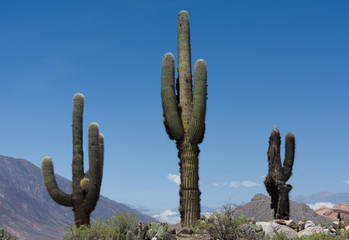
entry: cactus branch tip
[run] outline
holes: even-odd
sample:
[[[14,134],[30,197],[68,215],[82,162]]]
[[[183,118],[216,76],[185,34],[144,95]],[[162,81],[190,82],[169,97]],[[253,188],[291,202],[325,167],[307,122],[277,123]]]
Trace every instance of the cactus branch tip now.
[[[180,15],[184,15],[188,16],[188,12],[186,10],[182,10],[177,14]]]
[[[196,62],[196,64],[204,64],[206,66],[207,65],[204,59],[198,59]]]
[[[84,100],[84,95],[80,93],[77,93],[74,95],[74,99],[78,99],[77,98]]]
[[[171,53],[170,52],[166,53],[163,57],[164,58],[170,58],[174,59],[174,55]]]
[[[90,130],[95,129],[99,130],[99,127],[98,123],[94,122],[91,122],[88,127],[89,130],[92,129]]]
[[[290,137],[295,138],[294,134],[292,132],[288,132],[286,136],[286,137]]]
[[[41,161],[41,164],[46,163],[53,163],[53,161],[51,157],[49,156],[44,156]]]

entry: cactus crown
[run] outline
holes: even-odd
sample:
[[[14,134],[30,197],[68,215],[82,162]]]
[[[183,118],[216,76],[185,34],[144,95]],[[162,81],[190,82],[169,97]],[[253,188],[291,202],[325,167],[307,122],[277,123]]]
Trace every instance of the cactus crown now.
[[[194,69],[194,90],[192,90],[191,60],[190,43],[189,17],[187,11],[184,10],[178,13],[178,24],[177,28],[178,34],[178,77],[175,83],[174,62],[174,55],[171,53],[167,53],[163,56],[162,69],[162,86],[161,90],[162,102],[164,113],[164,124],[170,139],[179,141],[183,136],[188,134],[190,139],[193,143],[200,143],[203,141],[205,129],[205,122],[207,91],[207,67],[206,63],[202,58],[196,61]]]

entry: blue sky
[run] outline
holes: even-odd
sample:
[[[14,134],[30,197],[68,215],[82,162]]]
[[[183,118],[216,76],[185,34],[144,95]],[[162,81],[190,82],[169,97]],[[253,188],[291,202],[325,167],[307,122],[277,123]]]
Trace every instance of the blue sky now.
[[[177,13],[183,9],[189,12],[191,35],[192,63],[201,58],[206,59],[208,72],[208,92],[205,139],[200,145],[199,168],[203,206],[218,207],[229,202],[240,204],[249,202],[255,193],[266,193],[263,183],[267,170],[267,157],[268,139],[275,124],[280,129],[282,140],[282,157],[284,153],[284,136],[291,130],[296,137],[296,151],[293,175],[288,182],[293,186],[290,196],[318,193],[322,191],[349,192],[348,158],[349,86],[349,1],[198,1],[1,1],[0,6],[0,66],[1,154],[26,159],[39,166],[43,155],[52,155],[56,173],[71,179],[72,140],[72,97],[78,92],[85,94],[84,124],[85,163],[87,163],[87,125],[96,120],[105,136],[105,163],[101,194],[118,202],[130,204],[150,215],[157,214],[171,215],[179,201],[177,180],[179,172],[176,144],[169,139],[164,128],[160,93],[162,56],[169,51],[177,57]]]

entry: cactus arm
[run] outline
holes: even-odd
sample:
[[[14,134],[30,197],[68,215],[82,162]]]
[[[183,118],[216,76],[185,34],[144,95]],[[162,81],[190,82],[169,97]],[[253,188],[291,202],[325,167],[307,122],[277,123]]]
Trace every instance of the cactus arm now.
[[[285,182],[289,179],[292,174],[292,170],[294,161],[295,147],[295,137],[293,133],[292,132],[288,132],[286,136],[286,141],[285,148],[286,146],[284,164],[283,168],[284,176],[284,180]]]
[[[175,95],[174,86],[174,56],[170,53],[164,54],[162,65],[162,80],[161,89],[162,103],[165,120],[164,122],[165,124],[166,130],[169,136],[172,141],[174,139],[178,141],[182,138],[184,133],[179,113]]]
[[[85,212],[92,212],[96,205],[99,198],[99,189],[100,173],[101,171],[99,157],[100,159],[99,144],[99,128],[97,123],[91,122],[88,128],[89,150],[89,186],[87,194],[84,202],[85,206]]]
[[[189,137],[191,142],[197,144],[202,142],[204,137],[205,129],[205,116],[206,112],[207,78],[207,69],[206,71],[207,66],[204,60],[200,59],[196,61],[194,71],[194,86],[193,107],[192,116],[190,124],[189,133]]]
[[[73,132],[73,158],[72,171],[73,177],[72,184],[73,192],[76,193],[82,194],[80,190],[80,180],[84,177],[83,154],[83,149],[82,140],[83,136],[82,132],[83,118],[84,96],[80,93],[75,93],[73,100],[73,126],[72,124]],[[79,190],[77,191],[74,190]]]
[[[100,172],[100,176],[99,185],[98,189],[100,190],[100,188],[103,176],[104,157],[104,135],[101,133],[99,133],[99,151],[100,157],[99,155],[100,167],[99,165]]]
[[[48,156],[46,156],[42,158],[41,165],[42,172],[44,179],[45,184],[49,194],[58,204],[65,206],[69,206],[69,207],[73,206],[72,196],[71,194],[67,194],[60,190],[57,184],[54,173],[53,162],[52,158]]]
[[[188,12],[182,10],[178,15],[178,23],[177,27],[178,37],[178,66],[179,88],[179,103],[181,110],[181,114],[182,124],[185,132],[188,131],[191,118],[192,108],[192,102],[193,98],[192,89],[191,63],[190,40],[190,36],[189,19]]]
[[[281,164],[280,149],[281,139],[279,130],[276,127],[272,132],[270,137],[269,139],[268,158],[268,175],[272,177],[275,181],[279,181],[284,179],[282,175],[283,173]]]

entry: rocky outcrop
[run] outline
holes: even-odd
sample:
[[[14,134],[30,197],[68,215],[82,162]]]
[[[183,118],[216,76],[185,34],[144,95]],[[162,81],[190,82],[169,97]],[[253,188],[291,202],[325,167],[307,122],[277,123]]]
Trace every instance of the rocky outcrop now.
[[[73,225],[74,218],[72,208],[64,207],[57,204],[48,194],[44,184],[40,168],[23,159],[17,159],[0,155],[0,227],[16,237],[35,240],[48,239],[53,240],[58,239],[62,240],[68,227]],[[95,210],[90,217],[93,223],[97,218],[104,219],[113,216],[114,212],[118,213],[126,210],[130,213],[137,213],[140,220],[144,222],[157,222],[157,220],[141,213],[124,205],[111,200],[101,195]],[[57,183],[64,192],[72,192],[70,181],[56,174]]]
[[[256,194],[252,199],[250,203],[240,206],[235,209],[234,216],[238,216],[242,214],[249,218],[253,218],[256,221],[272,221],[270,204],[271,198],[263,194]],[[311,219],[314,223],[318,224],[322,222],[330,222],[333,220],[322,216],[321,216],[314,212],[310,207],[303,203],[297,203],[290,200],[290,219],[292,219],[296,222],[300,221],[304,219]]]
[[[316,213],[322,216],[333,219],[334,220],[338,220],[338,213],[339,213],[341,218],[344,219],[349,218],[349,204],[343,203],[339,203],[332,207],[334,208],[329,208],[325,206],[315,210]]]
[[[268,236],[272,239],[276,237],[277,234],[283,233],[287,239],[293,239],[297,237],[297,232],[293,229],[292,228],[285,225],[278,224],[272,221],[268,222],[257,222],[256,224],[257,226],[261,226],[266,236]]]

